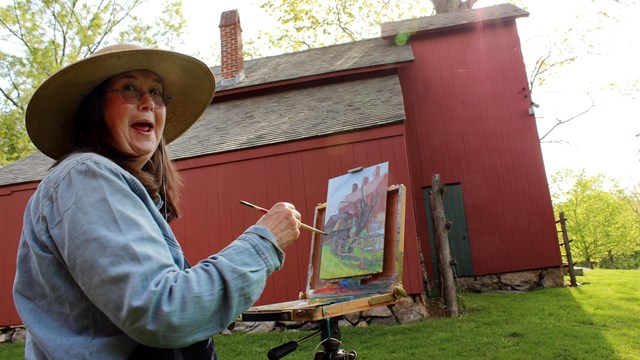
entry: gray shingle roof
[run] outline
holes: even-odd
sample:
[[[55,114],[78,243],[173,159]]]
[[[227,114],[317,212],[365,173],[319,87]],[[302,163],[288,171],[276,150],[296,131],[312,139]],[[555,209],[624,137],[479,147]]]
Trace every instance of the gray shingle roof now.
[[[216,103],[210,106],[196,124],[172,144],[170,148],[171,154],[174,159],[191,157],[327,135],[336,133],[386,125],[404,120],[404,108],[399,80],[396,75],[313,87],[231,101]]]
[[[218,91],[251,86],[301,78],[310,76],[383,65],[395,64],[414,60],[413,53],[410,46],[396,46],[393,42],[379,38],[375,38],[342,44],[275,56],[245,61],[245,70],[246,78],[236,85],[222,87],[218,81]],[[220,66],[211,68],[219,81],[220,78]]]
[[[456,12],[444,13],[425,17],[382,24],[381,29],[381,36],[384,38],[394,37],[398,34],[403,33],[415,34],[416,33],[425,33],[435,31],[442,31],[468,25],[472,23],[498,20],[513,19],[528,16],[528,12],[512,4],[507,3],[493,6]]]
[[[186,158],[302,139],[392,124],[404,120],[404,109],[400,84],[396,75],[314,87],[218,103],[209,106],[201,118],[184,134],[170,145],[170,153],[173,159]],[[39,152],[19,160],[0,169],[0,186],[41,180],[54,161]]]
[[[39,152],[36,153],[16,161],[0,168],[0,186],[41,180],[46,174],[49,168],[53,165],[54,161],[50,158]]]
[[[210,107],[196,124],[169,147],[173,158],[184,158],[318,136],[381,125],[404,119],[401,92],[397,77],[392,79],[372,79],[284,92],[241,100],[216,103]],[[218,87],[217,91],[246,87],[335,72],[413,61],[413,53],[410,46],[399,47],[383,39],[377,38],[248,61],[245,65],[246,78],[238,84],[225,87]],[[54,162],[40,152],[0,168],[0,186],[41,180]],[[219,68],[213,68],[214,72],[219,80]]]
[[[327,135],[338,132],[351,131],[394,123],[404,119],[404,115],[400,85],[396,76],[383,77],[321,86],[217,103],[211,106],[194,126],[170,146],[173,158],[184,158]],[[395,46],[393,42],[382,38],[377,38],[255,60],[245,61],[246,78],[238,84],[217,88],[222,91],[334,73],[413,61],[413,54],[410,46]],[[401,32],[422,33],[451,29],[477,22],[511,19],[529,15],[526,11],[509,4],[382,24],[382,34],[384,38],[392,37]],[[0,168],[0,186],[41,180],[53,161],[41,153],[37,153]],[[219,77],[219,66],[212,69]]]

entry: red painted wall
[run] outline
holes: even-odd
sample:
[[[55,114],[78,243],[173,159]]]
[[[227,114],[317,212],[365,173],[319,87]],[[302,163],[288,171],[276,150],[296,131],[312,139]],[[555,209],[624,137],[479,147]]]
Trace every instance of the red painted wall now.
[[[367,167],[389,160],[389,184],[404,184],[409,188],[409,171],[404,148],[403,125],[395,125],[389,127],[333,136],[187,160],[177,162],[186,184],[183,199],[184,216],[173,224],[174,231],[184,247],[186,255],[192,263],[223,248],[262,215],[256,211],[238,203],[242,199],[267,208],[279,201],[292,202],[301,213],[303,222],[313,224],[315,205],[326,202],[328,179],[345,174],[350,169],[360,166]],[[285,250],[286,254],[285,267],[269,278],[266,289],[257,304],[267,304],[297,299],[299,292],[305,291],[311,246],[311,232],[303,231],[299,240]],[[417,254],[417,242],[412,201],[408,201],[406,218],[404,287],[409,293],[417,293],[423,290]]]
[[[426,260],[430,261],[426,220],[421,188],[430,186],[433,173],[439,173],[443,183],[461,183],[464,198],[474,272],[478,275],[559,266],[561,262],[552,208],[534,116],[527,114],[531,101],[515,21],[503,24],[481,25],[457,31],[412,38],[410,42],[416,59],[411,65],[399,69],[407,120],[407,144],[417,213],[418,231],[421,237]],[[433,269],[428,262],[427,269]]]
[[[28,200],[35,190],[37,184],[24,184],[8,187],[0,188],[0,263],[2,267],[0,271],[0,326],[13,325],[21,324],[21,321],[15,309],[13,301],[12,290],[16,267],[16,260],[18,243],[22,229],[23,219],[23,214]]]
[[[474,270],[477,275],[559,266],[561,262],[550,198],[534,118],[526,113],[531,103],[515,23],[511,22],[497,26],[483,26],[410,39],[416,61],[399,69],[407,120],[405,124],[178,161],[177,166],[185,180],[182,206],[185,215],[172,226],[191,263],[222,249],[261,215],[237,202],[243,199],[267,208],[277,201],[288,201],[294,203],[307,223],[311,223],[316,204],[325,202],[328,179],[346,173],[349,169],[389,161],[389,184],[404,183],[408,188],[403,283],[410,294],[423,290],[417,249],[418,234],[422,240],[426,260],[430,259],[422,188],[430,186],[432,173],[440,173],[443,183],[461,183],[463,192]],[[3,263],[0,280],[0,325],[19,324],[13,305],[11,291],[15,269],[15,256],[25,206],[35,184],[0,187],[0,246]],[[270,278],[264,294],[258,303],[263,304],[295,299],[305,288],[310,248],[310,233],[303,232],[300,240],[288,248],[285,267]]]
[[[242,199],[268,208],[277,201],[287,201],[293,203],[301,213],[303,221],[308,224],[313,223],[315,205],[326,202],[326,193],[329,179],[346,173],[350,169],[360,166],[366,167],[389,160],[389,184],[405,184],[410,190],[408,165],[404,148],[403,125],[396,125],[350,134],[337,135],[316,139],[178,161],[176,165],[184,179],[182,201],[183,217],[173,223],[172,227],[188,258],[192,264],[220,250],[256,221],[261,214],[238,203]],[[21,324],[13,303],[12,290],[18,243],[22,227],[24,207],[38,184],[26,184],[0,188],[0,240],[2,267],[0,274],[0,326]],[[265,304],[297,299],[299,292],[305,291],[310,250],[311,233],[303,231],[299,240],[286,249],[285,267],[270,277],[263,295],[257,304]],[[423,290],[417,254],[416,226],[411,194],[409,190],[406,217],[404,285],[407,292],[417,293]]]

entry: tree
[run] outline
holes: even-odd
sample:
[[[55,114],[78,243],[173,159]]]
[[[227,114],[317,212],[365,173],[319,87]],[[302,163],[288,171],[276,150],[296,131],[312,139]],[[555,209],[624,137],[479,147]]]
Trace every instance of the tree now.
[[[63,66],[85,57],[101,47],[118,42],[136,43],[144,46],[155,47],[162,45],[170,48],[179,38],[186,23],[182,15],[182,0],[166,0],[158,5],[158,12],[153,23],[145,22],[135,12],[146,0],[110,0],[106,1],[80,0],[15,0],[9,5],[0,7],[0,69],[2,76],[0,83],[0,166],[20,158],[35,150],[27,136],[24,124],[24,116],[29,99],[39,84]],[[145,18],[151,18],[148,13]]]
[[[443,13],[460,11],[465,10],[471,9],[478,0],[465,0],[467,1],[459,0],[431,0],[434,7],[435,13],[439,14]]]
[[[476,0],[338,0],[329,2],[317,0],[262,0],[261,7],[276,20],[272,30],[260,32],[257,40],[245,46],[247,57],[256,57],[263,56],[265,48],[270,54],[298,51],[372,37],[379,35],[379,25],[385,22],[470,9],[480,1]],[[531,92],[536,89],[543,86],[555,77],[568,71],[568,66],[580,60],[579,55],[597,48],[592,35],[618,19],[613,13],[615,4],[590,3],[586,4],[576,3],[574,10],[575,21],[563,21],[543,34],[537,30],[529,38],[524,38],[522,42],[528,49],[539,49],[524,58]],[[591,103],[582,108],[572,110],[571,115],[560,117],[554,114],[552,119],[551,113],[555,110],[548,107],[541,109],[537,120],[541,135],[539,139],[541,143],[561,143],[566,141],[549,136],[559,127],[575,120],[587,113],[595,106],[595,101],[587,94]],[[509,0],[510,3],[527,10],[526,0]],[[501,1],[483,1],[482,5],[492,5]],[[593,14],[599,15],[593,20]]]
[[[263,0],[260,6],[275,19],[275,25],[272,30],[261,31],[255,44],[246,50],[250,56],[261,56],[264,50],[260,50],[254,45],[267,43],[263,48],[268,52],[276,51],[282,53],[299,51],[378,36],[380,23],[421,16],[432,12],[424,0],[361,0],[357,1],[349,0],[322,1],[316,0]]]
[[[627,198],[628,205],[629,205],[633,212],[635,213],[639,220],[640,220],[640,184],[638,184],[629,190],[629,194]]]
[[[564,212],[568,220],[567,225],[568,236],[572,240],[571,247],[574,260],[581,262],[590,267],[606,264],[610,267],[617,267],[616,260],[635,254],[640,250],[640,220],[634,211],[629,205],[629,197],[618,185],[615,181],[600,174],[593,176],[587,176],[584,171],[577,171],[566,169],[552,176],[550,186],[555,213]]]
[[[479,0],[360,0],[356,1],[350,0],[321,1],[317,0],[263,0],[260,7],[277,20],[274,30],[261,32],[257,41],[245,50],[250,57],[262,56],[262,52],[257,47],[266,38],[270,52],[276,49],[282,52],[292,52],[367,38],[378,35],[380,23],[423,16],[471,9]]]
[[[600,46],[597,34],[603,29],[620,19],[614,15],[616,11],[615,5],[604,2],[593,2],[587,3],[573,2],[571,7],[566,8],[566,13],[562,20],[549,19],[543,28],[539,28],[521,40],[527,49],[539,49],[535,52],[523,51],[524,55],[532,98],[548,89],[557,89],[555,80],[564,76],[571,72],[571,65],[579,65],[589,53],[594,53]],[[565,143],[565,139],[549,136],[552,134],[557,135],[556,128],[578,119],[593,109],[596,103],[590,93],[585,93],[585,104],[571,110],[562,116],[551,114],[559,110],[544,106],[544,97],[542,101],[543,108],[536,112],[536,118],[540,135],[539,139],[541,143]],[[527,6],[520,1],[511,0],[518,6],[528,10]],[[564,103],[562,111],[569,105]],[[534,6],[535,2],[527,2]],[[536,94],[538,88],[542,89]]]

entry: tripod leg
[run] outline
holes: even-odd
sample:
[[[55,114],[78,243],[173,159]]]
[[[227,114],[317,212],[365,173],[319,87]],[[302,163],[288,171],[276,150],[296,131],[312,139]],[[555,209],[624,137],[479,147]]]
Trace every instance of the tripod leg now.
[[[325,354],[331,354],[339,350],[340,346],[341,334],[337,318],[331,318],[327,319],[321,323],[321,339],[323,342],[323,346]],[[328,356],[327,359],[331,359]]]

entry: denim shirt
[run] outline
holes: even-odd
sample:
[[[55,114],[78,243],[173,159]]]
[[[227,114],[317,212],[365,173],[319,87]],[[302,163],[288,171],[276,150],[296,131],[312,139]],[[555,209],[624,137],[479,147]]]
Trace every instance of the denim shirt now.
[[[92,153],[73,154],[57,166],[42,180],[26,207],[23,230],[19,244],[14,291],[15,306],[28,331],[25,359],[126,359],[138,343],[160,348],[179,348],[207,338],[221,331],[258,299],[265,285],[267,276],[282,266],[284,256],[272,234],[262,226],[252,226],[223,250],[187,269],[181,248],[167,223],[140,182],[129,173],[108,159]]]

